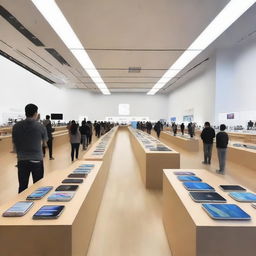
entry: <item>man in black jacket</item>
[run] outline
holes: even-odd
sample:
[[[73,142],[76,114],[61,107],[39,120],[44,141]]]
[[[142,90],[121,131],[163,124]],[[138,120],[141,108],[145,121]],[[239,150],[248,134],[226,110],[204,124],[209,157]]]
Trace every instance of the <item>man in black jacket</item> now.
[[[217,173],[224,174],[225,170],[226,155],[228,142],[229,140],[228,134],[225,132],[226,126],[223,124],[221,124],[220,127],[220,132],[217,134],[216,139],[216,144],[218,156],[219,162],[219,170],[217,170]]]
[[[201,163],[206,164],[211,164],[211,158],[212,152],[213,140],[215,136],[215,132],[213,128],[211,127],[209,122],[205,122],[204,128],[201,134],[201,139],[203,140],[204,152],[204,161]]]

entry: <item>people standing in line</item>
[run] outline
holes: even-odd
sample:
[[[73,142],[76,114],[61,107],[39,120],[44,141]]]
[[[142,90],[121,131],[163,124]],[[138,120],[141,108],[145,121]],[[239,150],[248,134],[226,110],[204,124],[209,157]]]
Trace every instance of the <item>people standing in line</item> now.
[[[215,130],[211,127],[209,122],[205,122],[204,127],[204,128],[201,134],[201,138],[203,141],[204,159],[203,164],[211,164],[211,159],[213,143],[213,140],[215,136]]]
[[[71,123],[69,131],[69,134],[71,146],[71,157],[72,163],[74,160],[74,153],[76,157],[77,160],[78,158],[79,152],[79,148],[81,140],[81,135],[79,129],[79,125],[73,120]]]
[[[160,138],[161,128],[161,124],[159,120],[155,125],[154,128],[155,132],[157,133],[157,137]]]
[[[180,126],[181,132],[183,136],[184,134],[184,132],[185,126],[183,122]]]
[[[86,151],[87,145],[87,131],[86,122],[87,121],[83,120],[81,126],[80,125],[79,129],[81,136],[81,143],[84,151],[85,149]]]
[[[89,131],[87,135],[87,139],[88,145],[91,144],[92,140],[93,129],[91,121],[87,121],[87,126],[89,127]]]
[[[226,126],[225,124],[221,124],[220,127],[220,132],[217,133],[216,138],[216,144],[218,156],[219,164],[219,170],[215,171],[220,174],[224,174],[225,173],[225,169],[226,157],[228,143],[229,139],[228,134],[224,131],[226,130]]]
[[[46,128],[41,124],[37,121],[38,117],[38,107],[33,104],[28,104],[25,108],[26,119],[17,123],[13,126],[12,135],[13,142],[15,146],[17,154],[18,162],[17,166],[18,168],[18,173],[19,187],[18,192],[20,193],[28,187],[30,173],[32,173],[33,183],[34,183],[43,178],[44,174],[42,143],[46,143],[48,139]]]
[[[46,115],[46,119],[43,121],[43,125],[46,127],[48,138],[47,144],[49,152],[49,158],[50,160],[54,160],[52,153],[53,143],[53,138],[52,134],[55,130],[56,129],[52,128],[52,125],[50,120],[50,116],[48,115]],[[46,145],[43,145],[43,154],[45,158],[46,149]]]
[[[149,120],[146,124],[147,133],[150,134],[151,134],[152,126],[152,124]]]
[[[191,121],[188,125],[188,134],[189,134],[191,138],[193,138],[194,134],[192,122]]]
[[[95,133],[96,137],[100,138],[101,127],[100,122],[96,122],[95,127]]]

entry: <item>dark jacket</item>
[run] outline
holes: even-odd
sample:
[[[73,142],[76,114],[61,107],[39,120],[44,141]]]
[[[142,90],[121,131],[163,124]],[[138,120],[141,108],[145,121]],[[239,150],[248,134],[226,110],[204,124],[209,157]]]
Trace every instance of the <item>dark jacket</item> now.
[[[201,138],[205,144],[213,144],[213,140],[215,136],[215,132],[213,128],[211,127],[207,127],[205,128],[204,128],[201,134]]]
[[[228,134],[226,132],[222,131],[220,131],[216,136],[216,147],[219,148],[227,148],[228,143],[229,139]]]

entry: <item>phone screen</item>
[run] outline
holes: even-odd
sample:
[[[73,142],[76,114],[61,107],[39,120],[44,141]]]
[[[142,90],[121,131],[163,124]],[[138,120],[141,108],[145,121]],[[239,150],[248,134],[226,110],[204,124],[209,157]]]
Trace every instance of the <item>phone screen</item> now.
[[[62,204],[61,206],[57,205],[47,205],[42,207],[34,214],[33,218],[38,218],[42,217],[43,219],[43,217],[48,218],[53,218],[58,217],[60,213],[61,213],[64,208],[64,207]]]
[[[19,215],[23,215],[31,208],[34,203],[33,202],[21,201],[23,202],[18,202],[11,207],[5,212],[4,211],[3,216],[15,216],[16,214]]]
[[[35,191],[29,195],[28,194],[27,199],[39,199],[43,197],[45,195],[51,190],[52,190],[53,187],[52,186],[49,186],[45,187],[41,187],[39,188]]]

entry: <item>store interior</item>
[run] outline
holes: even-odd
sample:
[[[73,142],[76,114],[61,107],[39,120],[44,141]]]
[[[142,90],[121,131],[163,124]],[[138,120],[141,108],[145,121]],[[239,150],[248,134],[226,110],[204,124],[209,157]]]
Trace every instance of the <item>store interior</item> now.
[[[38,0],[1,0],[0,5],[0,167],[0,240],[4,241],[0,249],[0,255],[21,256],[25,255],[38,256],[50,255],[75,256],[225,256],[252,256],[256,246],[253,242],[256,234],[256,199],[256,101],[255,73],[256,53],[256,1],[246,0],[238,5],[239,0],[199,1],[134,0],[127,2],[114,0],[106,1],[86,1],[48,0],[43,3]],[[44,160],[44,178],[33,184],[32,176],[27,189],[18,194],[18,160],[13,139],[13,126],[25,119],[25,106],[30,103],[36,104],[40,116],[39,122],[43,125],[46,115],[50,115],[53,131],[53,160],[49,159],[47,150]],[[189,172],[213,186],[215,191],[225,198],[225,204],[238,206],[251,218],[237,219],[214,219],[205,209],[203,204],[195,201],[177,178],[174,172]],[[216,134],[220,132],[220,125],[225,124],[229,139],[227,149],[225,175],[218,174],[219,160],[215,137],[213,143],[211,164],[204,164],[204,143],[201,138],[205,123],[209,121]],[[92,141],[84,150],[80,144],[78,159],[70,160],[71,134],[69,123],[73,120],[80,126],[82,121],[101,122],[102,127],[100,136],[96,136],[96,127],[92,129]],[[92,165],[70,202],[51,202],[47,199],[68,175],[86,165]],[[54,190],[40,200],[35,200],[31,209],[22,217],[5,217],[3,213],[17,202],[27,200],[27,196],[39,188],[51,185]],[[64,210],[57,219],[37,220],[32,216],[43,205],[65,205]],[[218,186],[223,185],[239,185],[255,196],[251,201],[237,201]],[[64,28],[68,24],[77,38],[70,38]],[[193,123],[195,128],[193,136],[189,136],[188,123]],[[154,128],[159,120],[161,124],[160,138]],[[152,132],[148,134],[145,127],[147,122],[152,122]],[[201,36],[213,34],[212,38],[199,43]],[[226,28],[214,27],[220,17],[219,23],[225,24]],[[186,134],[182,135],[180,126],[184,122]],[[65,23],[57,22],[60,12]],[[18,239],[16,248],[12,247],[13,239]],[[178,129],[176,135],[173,128],[174,122]],[[103,123],[111,125],[111,129],[106,129]],[[212,26],[215,30],[206,32]],[[28,247],[26,239],[32,242]],[[145,128],[139,127],[141,121]],[[54,119],[54,113],[60,116]],[[63,31],[58,31],[59,24]]]

